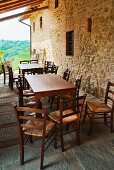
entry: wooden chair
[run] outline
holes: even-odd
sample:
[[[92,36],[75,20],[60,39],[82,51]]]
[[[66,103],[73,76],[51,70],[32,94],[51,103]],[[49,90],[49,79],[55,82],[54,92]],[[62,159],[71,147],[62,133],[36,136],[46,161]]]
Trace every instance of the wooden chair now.
[[[44,66],[44,67],[48,67],[54,65],[54,62],[50,61],[45,61]]]
[[[60,126],[59,127],[60,136],[61,148],[63,152],[64,150],[64,146],[63,135],[67,133],[75,131],[76,133],[76,142],[78,146],[80,143],[80,136],[79,138],[80,130],[80,113],[79,109],[78,98],[72,98],[68,99],[64,99],[66,100],[60,99],[60,109],[57,111],[55,111],[49,114],[49,118],[55,122],[56,123],[56,127]],[[70,123],[74,123],[74,127],[76,128],[71,129],[69,128],[70,129],[64,132],[63,130],[64,126],[64,125],[68,124],[72,124]]]
[[[30,60],[22,60],[21,59],[20,64],[29,64],[30,62]],[[22,73],[20,69],[19,67],[19,74],[23,74]]]
[[[43,68],[34,68],[32,71],[32,73],[33,75],[38,74],[43,74],[44,70]]]
[[[52,73],[57,74],[57,73],[59,66],[54,66],[56,65],[52,66],[48,66],[44,68],[44,70],[45,74]]]
[[[63,77],[63,79],[67,81],[69,80],[70,72],[68,69],[64,72]],[[53,97],[49,97],[49,101],[51,102],[51,109],[56,96],[51,96]],[[59,100],[58,99],[59,99],[57,95],[57,107],[58,107]],[[57,68],[57,70],[58,70],[58,69]]]
[[[51,73],[57,74],[57,73],[59,66],[55,66],[55,65],[51,67]]]
[[[41,139],[41,156],[40,165],[40,169],[43,169],[44,167],[44,163],[43,165],[44,159],[44,153],[49,146],[55,138],[54,136],[50,142],[49,140],[50,138],[53,134],[55,129],[55,125],[54,123],[47,120],[48,116],[47,110],[36,109],[32,108],[19,107],[15,106],[14,108],[17,121],[18,129],[19,133],[20,155],[20,164],[23,165],[24,163],[24,146],[26,146],[26,140],[27,136],[29,138],[33,136],[38,137]],[[39,116],[37,118],[30,116],[34,112]],[[56,147],[56,141],[54,146]],[[29,113],[29,116],[26,115]],[[40,117],[42,117],[43,118],[39,118]],[[47,147],[46,145],[47,143]]]
[[[30,64],[36,64],[34,63],[38,64],[38,60],[30,60]]]
[[[75,81],[75,86],[76,86],[76,97],[79,97],[79,90],[80,90],[80,86],[81,86],[82,75],[80,78],[76,79],[76,81]],[[57,98],[57,108],[59,108],[60,98],[67,99],[73,97],[69,94],[69,95],[62,95],[62,96],[58,96],[58,98]],[[69,79],[68,77],[70,77],[68,76],[69,74],[66,74],[67,75],[66,78],[67,78],[67,81]],[[85,96],[86,94],[81,97],[83,98],[83,96]],[[81,102],[81,98],[80,98],[80,102]],[[82,100],[82,103],[83,103],[83,100]],[[53,102],[53,101],[50,101]],[[68,71],[67,72],[68,73]],[[52,99],[53,99],[53,98]],[[51,104],[52,104],[52,103]],[[52,105],[51,106],[52,106]]]
[[[63,80],[64,78],[67,82],[68,81],[70,76],[70,72],[67,68],[66,70],[63,74]]]
[[[8,67],[9,75],[9,86],[11,89],[12,90],[13,90],[13,86],[14,84],[18,79],[18,74],[14,73],[16,74],[13,73],[12,67]]]
[[[107,85],[106,91],[105,98],[104,102],[91,102],[87,101],[85,109],[85,115],[84,113],[83,124],[85,121],[87,115],[90,119],[90,126],[88,134],[89,135],[91,134],[93,127],[94,119],[98,119],[102,118],[104,119],[104,123],[106,126],[108,122],[107,121],[109,117],[110,121],[110,131],[113,132],[113,121],[114,105],[114,83],[108,82]]]
[[[9,73],[8,68],[6,71],[4,64],[2,64],[2,69],[4,77],[4,85],[6,82],[6,76],[10,74]]]
[[[39,104],[39,107],[42,108],[41,102],[40,104],[36,102],[35,99],[35,98],[34,94],[32,90],[23,90],[22,80],[20,76],[18,77],[18,81],[16,81],[16,86],[18,91],[19,105],[21,107],[26,107],[24,106],[29,107],[37,107],[38,105]]]

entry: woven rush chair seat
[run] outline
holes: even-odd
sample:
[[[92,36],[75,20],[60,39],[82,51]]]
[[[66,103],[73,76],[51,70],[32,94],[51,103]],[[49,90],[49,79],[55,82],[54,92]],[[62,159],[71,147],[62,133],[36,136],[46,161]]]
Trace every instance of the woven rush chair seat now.
[[[105,103],[95,102],[87,102],[88,107],[90,110],[91,111],[97,113],[102,112],[106,113],[104,112],[108,113],[106,112],[111,112],[111,108]]]
[[[63,117],[63,123],[69,123],[77,120],[78,118],[79,120],[79,115],[77,114],[78,115],[73,115],[66,117],[64,117],[65,116],[69,115],[73,113],[73,110],[69,109],[67,111],[66,109],[63,113],[63,115],[64,119]],[[59,124],[60,124],[60,111],[53,111],[55,112],[51,112],[49,115],[50,118]]]
[[[24,135],[25,134],[35,136],[43,136],[43,121],[39,120],[37,121],[33,121],[29,120],[29,122],[28,120],[26,124],[32,126],[30,125],[37,126],[37,129],[34,129],[30,128],[32,129],[23,128]],[[45,137],[49,135],[48,134],[53,130],[55,124],[53,122],[47,121],[46,122],[46,130]],[[31,114],[32,116],[32,113]]]

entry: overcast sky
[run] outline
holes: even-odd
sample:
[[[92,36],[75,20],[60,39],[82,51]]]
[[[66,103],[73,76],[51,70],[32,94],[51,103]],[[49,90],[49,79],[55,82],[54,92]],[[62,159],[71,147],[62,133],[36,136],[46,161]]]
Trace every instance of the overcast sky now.
[[[1,22],[0,23],[0,39],[11,40],[30,40],[30,30],[29,26],[27,26],[23,24],[18,21],[20,17],[17,18]],[[12,12],[8,12],[3,14],[0,14],[0,18],[10,15],[15,14],[15,12],[18,12],[16,11],[20,12],[24,11],[24,7],[23,9],[16,10]],[[27,21],[23,21],[27,23],[29,22]]]

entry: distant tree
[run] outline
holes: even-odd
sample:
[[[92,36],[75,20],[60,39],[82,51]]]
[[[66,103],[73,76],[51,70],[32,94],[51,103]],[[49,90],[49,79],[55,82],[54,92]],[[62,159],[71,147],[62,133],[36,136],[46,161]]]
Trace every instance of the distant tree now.
[[[4,51],[0,50],[0,74],[2,71],[2,62],[3,56],[3,52]]]

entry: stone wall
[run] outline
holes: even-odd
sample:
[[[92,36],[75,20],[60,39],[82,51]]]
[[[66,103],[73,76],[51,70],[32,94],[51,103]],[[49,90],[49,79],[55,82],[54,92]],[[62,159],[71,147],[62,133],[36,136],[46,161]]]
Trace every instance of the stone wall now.
[[[59,0],[59,7],[55,9],[53,0],[49,0],[49,8],[38,12],[33,14],[30,19],[31,21],[31,27],[35,21],[35,33],[32,29],[32,48],[35,48],[39,54],[40,58],[40,62],[42,57],[48,60],[54,61],[59,66],[59,74],[62,74],[65,69],[69,68],[71,71],[70,81],[73,83],[77,77],[82,76],[82,89],[98,97],[104,96],[105,89],[108,81],[110,80],[114,81],[114,0]],[[70,31],[74,29],[74,56],[66,56],[66,31]],[[88,32],[88,18],[92,17],[92,27],[91,32]],[[43,19],[43,26],[41,29],[39,21],[41,15]]]

